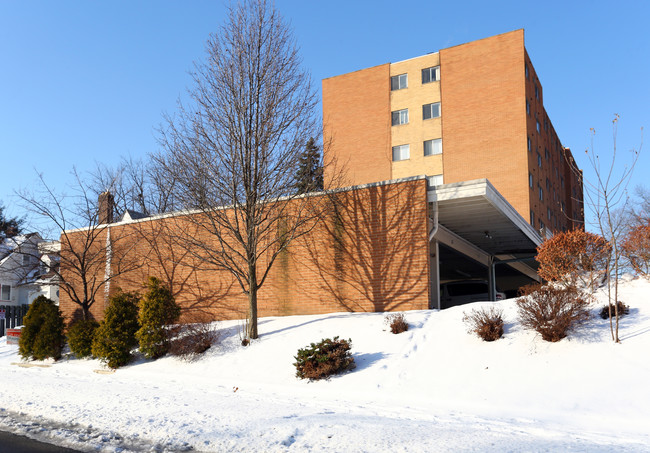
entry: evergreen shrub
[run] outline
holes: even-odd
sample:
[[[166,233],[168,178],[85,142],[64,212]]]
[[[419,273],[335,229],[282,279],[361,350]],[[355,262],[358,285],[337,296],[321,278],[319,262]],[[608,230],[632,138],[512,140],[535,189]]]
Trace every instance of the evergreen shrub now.
[[[104,315],[104,319],[96,330],[92,343],[92,355],[102,360],[111,368],[117,368],[127,364],[131,359],[131,349],[137,345],[135,334],[138,329],[138,305],[139,296],[135,293],[120,291],[111,297]]]
[[[296,376],[303,379],[319,380],[355,367],[354,360],[350,353],[351,345],[351,340],[341,339],[337,336],[332,339],[327,338],[322,340],[318,343],[311,343],[309,347],[299,349],[297,354],[294,365],[297,369]]]
[[[61,313],[58,306],[55,305],[53,301],[42,295],[36,298],[29,307],[28,311],[23,320],[23,327],[21,331],[19,343],[19,354],[25,359],[43,360],[47,358],[59,359],[65,342],[64,331],[65,324]]]
[[[92,355],[92,343],[95,332],[99,325],[98,321],[91,319],[86,320],[79,320],[74,322],[69,326],[67,334],[68,343],[71,351],[77,358],[84,358]]]
[[[149,277],[147,284],[147,289],[140,301],[139,306],[138,322],[140,327],[135,334],[139,344],[140,352],[147,358],[154,359],[162,356],[168,352],[170,345],[170,333],[169,326],[177,321],[180,315],[180,308],[170,291],[156,277]]]

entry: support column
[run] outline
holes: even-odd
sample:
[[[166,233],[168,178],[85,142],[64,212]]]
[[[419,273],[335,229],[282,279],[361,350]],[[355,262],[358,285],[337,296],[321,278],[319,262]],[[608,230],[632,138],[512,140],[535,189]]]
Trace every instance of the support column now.
[[[440,296],[439,250],[438,240],[432,239],[430,243],[430,297],[429,308],[441,309]]]
[[[495,266],[495,259],[493,255],[490,255],[488,261],[489,261],[488,268],[488,275],[489,297],[489,301],[496,301],[496,289]]]

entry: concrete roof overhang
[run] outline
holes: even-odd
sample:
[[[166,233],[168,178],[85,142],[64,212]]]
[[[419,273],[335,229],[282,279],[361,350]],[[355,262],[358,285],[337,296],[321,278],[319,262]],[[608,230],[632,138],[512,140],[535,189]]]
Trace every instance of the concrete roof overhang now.
[[[428,201],[436,206],[438,213],[438,224],[488,254],[503,259],[507,257],[535,256],[537,246],[541,244],[542,238],[538,233],[508,202],[486,178],[469,181],[441,185],[428,189]]]

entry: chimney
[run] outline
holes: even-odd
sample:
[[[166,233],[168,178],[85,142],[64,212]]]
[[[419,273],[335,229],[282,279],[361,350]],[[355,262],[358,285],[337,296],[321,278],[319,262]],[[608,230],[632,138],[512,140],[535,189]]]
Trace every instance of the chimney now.
[[[113,222],[114,202],[114,197],[110,192],[106,191],[100,194],[98,198],[98,224],[107,224]]]

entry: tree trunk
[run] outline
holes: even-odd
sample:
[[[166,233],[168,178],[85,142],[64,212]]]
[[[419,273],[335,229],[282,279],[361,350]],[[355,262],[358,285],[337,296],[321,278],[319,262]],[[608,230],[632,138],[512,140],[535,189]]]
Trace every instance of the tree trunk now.
[[[249,339],[258,339],[257,316],[257,293],[258,287],[257,283],[256,268],[255,264],[249,264],[249,305],[247,325],[247,332],[246,334]]]

